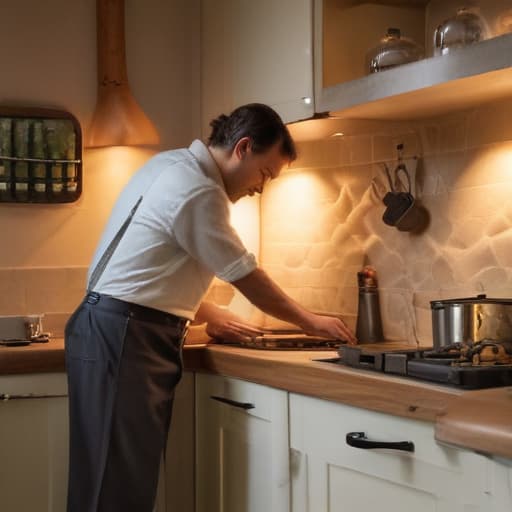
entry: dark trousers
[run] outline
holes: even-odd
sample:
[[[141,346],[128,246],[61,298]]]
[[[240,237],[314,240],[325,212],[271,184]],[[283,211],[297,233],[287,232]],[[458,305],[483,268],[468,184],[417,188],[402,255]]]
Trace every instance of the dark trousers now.
[[[93,293],[87,296],[68,321],[65,332],[66,369],[68,374],[70,443],[68,493],[68,512],[151,512],[155,501],[159,466],[170,423],[174,391],[182,372],[181,348],[187,325],[186,321],[169,314]]]

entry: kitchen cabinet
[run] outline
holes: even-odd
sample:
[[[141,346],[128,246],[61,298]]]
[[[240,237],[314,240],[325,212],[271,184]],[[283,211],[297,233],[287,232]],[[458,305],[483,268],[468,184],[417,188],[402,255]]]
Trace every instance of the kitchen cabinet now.
[[[182,378],[175,391],[172,419],[166,448],[165,457],[160,469],[160,475],[155,512],[190,511],[194,511],[194,476],[195,410],[194,406],[195,394],[195,377],[193,372],[184,372]]]
[[[432,57],[433,32],[436,25],[454,13],[456,5],[440,0],[383,0],[376,2],[360,0],[316,0],[314,6],[315,107],[317,112],[327,111],[340,117],[349,118],[394,120],[427,117],[467,108],[489,101],[510,96],[512,88],[512,33],[499,34],[496,28],[489,39],[442,56]],[[427,58],[378,73],[367,74],[365,67],[365,54],[368,48],[374,46],[385,33],[388,27],[400,27],[403,34],[409,36],[425,46]],[[503,0],[491,0],[481,4],[490,26],[496,27],[499,13],[507,14],[509,7]]]
[[[13,511],[61,512],[66,511],[68,455],[68,411],[66,374],[42,374],[0,376],[0,478],[0,510]],[[168,510],[194,510],[194,374],[186,371],[176,391],[171,427],[168,440],[165,460],[162,464],[155,508],[155,512],[164,512]]]
[[[308,118],[317,113],[329,113],[341,118],[395,120],[428,117],[468,108],[490,101],[511,96],[512,87],[512,33],[494,31],[489,39],[442,56],[432,57],[432,36],[435,26],[453,13],[454,7],[440,0],[383,0],[376,2],[361,0],[291,0],[251,2],[247,0],[222,0],[218,2],[202,0],[201,47],[201,92],[203,137],[209,133],[209,121],[220,113],[227,113],[240,104],[257,101],[272,105],[287,123]],[[368,75],[365,67],[365,52],[376,44],[390,26],[398,26],[403,32],[426,47],[426,59]],[[493,0],[484,6],[494,28],[499,11],[506,12],[507,4],[501,0]]]
[[[434,440],[434,426],[429,423],[389,415],[295,394],[290,394],[290,429],[292,496],[292,512],[346,511],[363,512],[370,510],[396,511],[404,510],[448,512],[487,511],[492,510],[492,487],[489,482],[491,461],[482,455],[438,444]],[[412,441],[414,445],[414,452],[391,449],[363,449],[350,446],[345,441],[348,432],[364,432],[370,440],[390,442]]]
[[[490,509],[491,512],[510,512],[512,509],[512,459],[493,459],[492,472],[490,480],[491,484],[492,505]]]
[[[282,117],[285,123],[313,116],[313,73],[312,0],[261,0],[257,2],[249,0],[201,0],[201,78],[202,126],[204,136],[209,133],[208,122],[222,113],[228,113],[234,108],[245,103],[260,102],[271,105]]]
[[[196,453],[196,512],[289,512],[289,452],[287,392],[236,379],[204,374],[196,374],[196,412],[197,416]]]
[[[6,511],[37,511],[60,512],[66,509],[68,443],[68,414],[66,377],[64,373],[50,373],[46,374],[1,376],[0,381],[0,470],[0,509]]]

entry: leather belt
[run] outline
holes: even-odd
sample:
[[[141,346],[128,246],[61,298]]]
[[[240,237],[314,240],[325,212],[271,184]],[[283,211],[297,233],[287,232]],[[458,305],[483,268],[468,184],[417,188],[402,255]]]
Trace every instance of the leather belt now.
[[[177,328],[182,332],[182,336],[185,336],[189,324],[189,320],[166,312],[145,306],[125,301],[106,295],[100,294],[96,292],[88,292],[84,300],[89,304],[99,306],[139,320],[172,326]]]

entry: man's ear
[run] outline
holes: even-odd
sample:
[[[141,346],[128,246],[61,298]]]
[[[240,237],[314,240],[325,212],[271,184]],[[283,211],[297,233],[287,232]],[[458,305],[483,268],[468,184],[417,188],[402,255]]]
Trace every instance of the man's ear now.
[[[233,152],[238,159],[241,160],[244,158],[251,149],[251,142],[250,137],[241,137],[235,145],[234,150]]]

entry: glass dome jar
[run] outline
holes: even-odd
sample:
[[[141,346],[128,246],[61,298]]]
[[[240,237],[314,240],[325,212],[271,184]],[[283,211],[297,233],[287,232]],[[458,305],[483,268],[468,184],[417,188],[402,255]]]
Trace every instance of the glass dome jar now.
[[[395,67],[404,64],[418,60],[424,57],[424,48],[411,39],[401,35],[400,29],[396,28],[389,28],[385,36],[381,38],[378,45],[370,49],[366,55],[366,68],[369,73],[374,73]]]
[[[443,55],[448,54],[451,50],[456,49],[484,40],[487,36],[487,29],[484,19],[480,16],[478,7],[463,7],[458,9],[454,16],[446,20],[434,30],[434,56]]]

